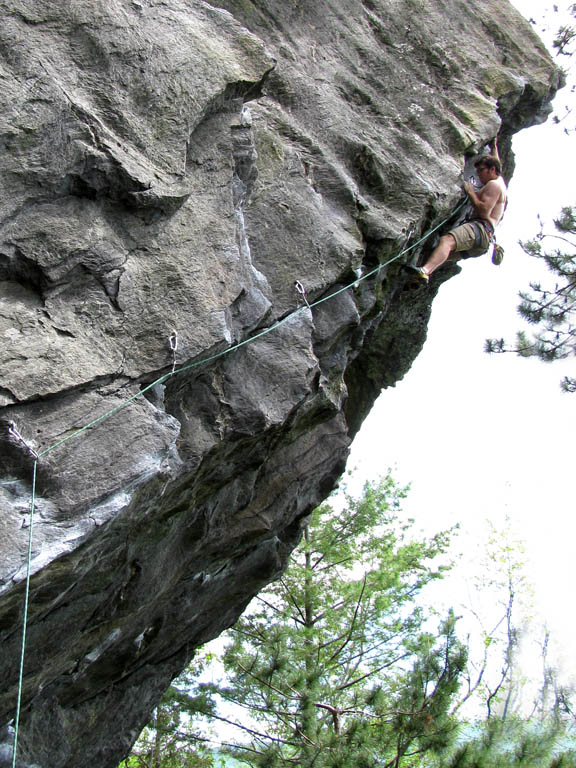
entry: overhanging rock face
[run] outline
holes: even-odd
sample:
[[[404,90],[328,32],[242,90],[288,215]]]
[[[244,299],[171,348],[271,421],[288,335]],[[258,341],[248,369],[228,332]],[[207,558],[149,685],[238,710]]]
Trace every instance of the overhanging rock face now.
[[[398,262],[376,269],[401,251],[410,230],[414,239],[446,218],[460,198],[463,162],[497,133],[509,167],[511,134],[545,118],[559,76],[528,26],[505,0],[289,0],[18,0],[0,5],[0,356],[0,724],[15,715],[32,488],[33,451],[38,452],[29,615],[19,742],[21,765],[113,768],[128,750],[161,693],[199,645],[231,625],[256,591],[279,573],[299,534],[299,521],[332,490],[345,462],[350,441],[379,391],[404,376],[424,341],[431,296],[403,294]],[[296,282],[310,303],[352,286],[309,310]],[[253,335],[256,340],[217,357]]]

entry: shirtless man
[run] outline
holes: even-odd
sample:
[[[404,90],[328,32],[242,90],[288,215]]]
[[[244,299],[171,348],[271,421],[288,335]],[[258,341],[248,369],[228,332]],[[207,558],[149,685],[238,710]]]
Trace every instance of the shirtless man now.
[[[439,243],[422,267],[412,267],[406,265],[408,269],[418,281],[428,283],[430,275],[448,259],[457,260],[461,252],[468,251],[468,257],[481,255],[487,251],[494,238],[494,230],[501,220],[505,210],[507,195],[506,185],[501,175],[501,163],[496,155],[487,155],[482,157],[474,164],[482,186],[478,193],[472,184],[464,183],[464,190],[474,208],[476,216],[469,222],[457,227],[441,237]]]

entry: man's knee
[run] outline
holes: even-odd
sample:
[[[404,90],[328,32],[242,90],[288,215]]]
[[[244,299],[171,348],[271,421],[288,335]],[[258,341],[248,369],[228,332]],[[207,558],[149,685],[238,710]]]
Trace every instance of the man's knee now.
[[[455,238],[450,234],[446,234],[440,237],[439,245],[450,253],[455,252],[457,245]]]

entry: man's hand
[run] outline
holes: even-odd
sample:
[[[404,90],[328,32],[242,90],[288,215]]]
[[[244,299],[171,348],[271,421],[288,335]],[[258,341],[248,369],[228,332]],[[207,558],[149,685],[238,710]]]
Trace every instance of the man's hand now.
[[[501,160],[498,147],[497,139],[496,137],[492,139],[488,145],[490,150],[491,154],[499,160]]]
[[[464,182],[463,189],[467,196],[472,199],[476,196],[476,191],[474,185],[469,182]]]

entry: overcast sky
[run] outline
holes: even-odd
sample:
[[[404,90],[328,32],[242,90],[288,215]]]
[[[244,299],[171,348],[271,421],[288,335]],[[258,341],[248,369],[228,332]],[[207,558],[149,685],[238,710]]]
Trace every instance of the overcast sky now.
[[[468,564],[474,564],[483,547],[486,518],[503,528],[507,515],[518,535],[525,539],[529,578],[534,582],[536,608],[553,629],[557,643],[562,645],[564,673],[576,675],[576,655],[573,650],[576,622],[571,598],[575,555],[574,450],[576,395],[561,394],[558,384],[563,375],[576,375],[574,360],[550,365],[507,355],[488,356],[482,351],[486,337],[513,338],[521,323],[516,311],[517,293],[538,276],[537,263],[524,254],[517,242],[538,232],[537,214],[549,220],[565,205],[576,203],[573,189],[576,167],[573,136],[566,136],[561,128],[551,122],[531,128],[514,137],[517,170],[510,186],[509,206],[497,238],[506,250],[503,264],[497,268],[487,258],[464,262],[462,273],[442,286],[434,304],[427,344],[403,382],[383,392],[354,443],[349,468],[356,467],[359,479],[372,479],[392,466],[396,479],[413,485],[406,509],[428,533],[458,522],[462,525],[461,544]],[[516,8],[539,21],[551,3],[532,0],[513,0]],[[455,597],[462,579],[450,583]],[[550,10],[554,27],[559,16]]]

